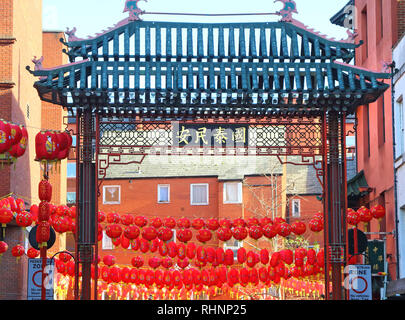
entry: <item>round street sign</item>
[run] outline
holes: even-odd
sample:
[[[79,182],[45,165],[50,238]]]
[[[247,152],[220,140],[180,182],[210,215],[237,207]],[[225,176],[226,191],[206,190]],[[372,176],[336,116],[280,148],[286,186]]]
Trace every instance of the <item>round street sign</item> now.
[[[32,247],[37,250],[41,250],[40,249],[36,240],[36,236],[37,226],[34,226],[29,233],[29,242]],[[51,226],[50,228],[50,238],[47,243],[47,249],[51,249],[54,244],[56,240],[56,234],[53,228]]]

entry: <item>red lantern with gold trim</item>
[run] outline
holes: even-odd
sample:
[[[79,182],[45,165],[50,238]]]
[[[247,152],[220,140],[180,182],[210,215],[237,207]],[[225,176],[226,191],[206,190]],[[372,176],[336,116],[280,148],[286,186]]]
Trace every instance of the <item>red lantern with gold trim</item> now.
[[[381,205],[375,205],[377,206],[373,206],[370,211],[371,211],[372,217],[379,220],[384,218],[386,214],[386,212],[385,208]]]
[[[38,220],[39,222],[44,221],[49,221],[51,216],[51,214],[50,203],[46,201],[41,201],[38,208]]]
[[[52,186],[48,181],[44,179],[39,183],[38,190],[38,195],[40,200],[43,201],[50,202],[52,198]]]
[[[200,229],[204,228],[205,224],[204,220],[200,218],[197,218],[193,220],[191,224],[192,228],[196,230],[200,230]]]
[[[221,227],[216,231],[217,237],[220,240],[224,242],[225,242],[231,239],[233,235],[231,229],[225,227]]]
[[[263,227],[263,233],[266,238],[270,239],[274,238],[277,234],[277,229],[275,225],[269,224]]]
[[[107,235],[107,236],[114,240],[114,239],[118,239],[121,235],[123,231],[121,226],[117,224],[110,224],[112,225],[108,225],[105,227],[105,231]]]
[[[10,223],[13,219],[13,215],[12,211],[8,209],[3,207],[4,208],[0,208],[0,223],[4,229],[8,223]]]
[[[186,243],[190,241],[192,239],[193,235],[191,230],[189,229],[181,229],[183,230],[178,230],[177,235],[177,239],[181,242]]]
[[[144,261],[142,257],[138,256],[136,256],[132,258],[131,263],[134,268],[140,268],[144,265]]]
[[[251,225],[249,228],[249,237],[255,240],[256,240],[260,239],[263,235],[263,231],[261,226],[260,228],[260,226],[255,224],[256,225]]]
[[[106,266],[111,267],[114,265],[115,265],[116,261],[116,257],[112,255],[107,255],[103,257],[103,262]]]
[[[161,218],[157,217],[155,217],[150,220],[150,225],[156,229],[158,229],[162,227],[163,226],[163,222],[162,222]]]
[[[220,227],[229,228],[230,230],[233,226],[232,221],[230,219],[226,218],[219,220]]]
[[[23,156],[25,154],[27,146],[28,140],[28,133],[25,127],[24,126],[20,126],[21,136],[17,143],[13,145],[9,151],[10,155],[15,158],[19,158]]]
[[[232,231],[233,236],[236,240],[241,241],[247,238],[248,234],[247,229],[243,227],[235,227],[237,228],[233,228]]]
[[[206,223],[206,227],[210,230],[213,231],[217,231],[219,229],[220,225],[218,220],[214,218],[209,219]]]
[[[25,253],[25,251],[24,246],[23,246],[19,244],[15,246],[14,246],[11,251],[13,257],[17,258],[17,262]]]
[[[158,229],[158,237],[161,241],[166,242],[172,239],[173,237],[173,233],[172,229],[170,229],[166,227],[162,227]]]
[[[292,230],[290,225],[286,223],[282,223],[278,225],[278,235],[282,236],[283,237],[288,237],[291,233]]]
[[[47,221],[40,221],[37,226],[36,236],[36,240],[40,248],[43,247],[47,246],[47,242],[49,241],[50,237],[50,223]]]
[[[297,221],[291,224],[291,230],[294,234],[299,236],[305,233],[306,231],[306,227],[305,223],[304,223],[300,221]]]
[[[1,120],[0,121],[0,154],[7,152],[11,147],[11,131],[10,124],[5,121]]]
[[[191,223],[189,219],[187,218],[180,218],[177,222],[177,224],[178,228],[187,229],[191,227]]]
[[[239,264],[242,264],[246,262],[247,257],[247,253],[245,248],[242,247],[237,250],[237,259]]]
[[[186,254],[187,258],[192,259],[196,256],[196,252],[197,248],[195,244],[193,243],[188,243],[186,249]]]
[[[164,221],[164,226],[170,229],[174,229],[176,226],[176,220],[174,218],[170,217],[166,217],[165,219],[164,217],[163,223]]]
[[[370,210],[364,206],[363,206],[357,211],[359,215],[359,217],[361,222],[368,223],[372,220],[373,216]]]
[[[260,260],[263,265],[267,265],[269,262],[270,257],[269,256],[269,252],[268,250],[264,248],[265,249],[261,249],[260,254]]]
[[[350,208],[348,208],[347,211],[347,223],[351,225],[356,226],[360,223],[360,217],[358,213],[352,209]]]
[[[314,217],[316,218],[312,218],[309,223],[309,229],[313,232],[318,233],[322,231],[324,227],[324,223],[323,223],[322,219],[318,218]]]
[[[149,259],[148,263],[151,268],[156,269],[160,267],[162,260],[160,258],[156,257],[153,257]]]
[[[132,240],[134,240],[138,238],[140,234],[140,231],[138,227],[134,226],[127,226],[124,230],[124,235],[127,239]]]
[[[106,218],[108,223],[113,224],[117,224],[121,222],[121,218],[119,214],[114,212],[110,212],[109,214],[108,212]]]
[[[40,255],[40,251],[35,249],[36,248],[29,248],[27,251],[27,255],[30,259],[34,259],[38,257]]]
[[[8,248],[8,244],[6,242],[2,241],[0,241],[0,259],[2,255],[6,252],[7,252]]]
[[[200,229],[202,230],[198,230],[196,237],[199,242],[205,243],[211,240],[212,236],[212,233],[207,229]]]

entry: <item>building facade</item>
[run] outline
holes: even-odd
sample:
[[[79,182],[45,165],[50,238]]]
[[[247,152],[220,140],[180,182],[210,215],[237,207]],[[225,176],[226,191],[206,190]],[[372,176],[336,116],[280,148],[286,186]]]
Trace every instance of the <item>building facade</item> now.
[[[60,108],[54,109],[52,105],[41,102],[33,85],[33,76],[27,72],[26,66],[33,66],[33,59],[44,57],[43,67],[65,63],[66,60],[61,51],[59,38],[64,36],[62,31],[42,32],[42,0],[24,0],[20,1],[6,0],[0,0],[0,118],[16,124],[23,125],[27,128],[29,138],[27,148],[24,156],[18,159],[16,165],[2,165],[0,169],[0,198],[10,195],[24,200],[26,209],[29,209],[31,205],[39,203],[38,192],[38,185],[42,176],[39,164],[35,160],[35,136],[42,129],[63,130],[63,116]],[[8,244],[9,250],[5,253],[0,261],[0,269],[5,272],[0,273],[0,300],[18,300],[27,298],[27,257],[23,256],[18,263],[11,253],[11,248],[18,244],[24,245],[26,250],[30,247],[28,239],[29,227],[25,230],[17,225],[14,220],[7,226],[4,241]],[[56,167],[51,174],[51,182],[54,188],[53,198],[54,204],[63,204],[66,197],[66,165],[62,164],[57,172]],[[55,253],[64,247],[64,241],[58,239],[52,249]]]

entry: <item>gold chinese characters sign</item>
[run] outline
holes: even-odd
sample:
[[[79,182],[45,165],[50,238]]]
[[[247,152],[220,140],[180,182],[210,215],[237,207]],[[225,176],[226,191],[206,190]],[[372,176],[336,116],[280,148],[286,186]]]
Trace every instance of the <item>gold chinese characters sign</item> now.
[[[249,125],[220,124],[215,124],[197,125],[189,124],[179,124],[173,127],[173,145],[181,147],[247,147],[249,144]]]

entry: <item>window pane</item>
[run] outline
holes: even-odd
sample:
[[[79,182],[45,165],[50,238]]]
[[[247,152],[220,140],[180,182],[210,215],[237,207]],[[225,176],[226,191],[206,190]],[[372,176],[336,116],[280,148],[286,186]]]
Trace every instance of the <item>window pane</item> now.
[[[208,203],[207,194],[207,186],[205,185],[193,185],[192,188],[192,203],[195,204],[206,204]]]
[[[67,192],[67,203],[69,204],[76,203],[76,193],[74,192]]]
[[[76,177],[76,163],[68,163],[67,166],[67,177],[74,178]]]
[[[104,230],[103,232],[102,245],[102,249],[105,250],[112,250],[113,248],[113,244],[111,238],[109,238],[106,234]]]
[[[159,198],[158,201],[161,202],[169,202],[169,187],[167,186],[159,186],[159,190],[158,194]]]
[[[225,186],[225,202],[232,202],[237,203],[241,202],[240,198],[239,197],[239,183],[226,183]]]

